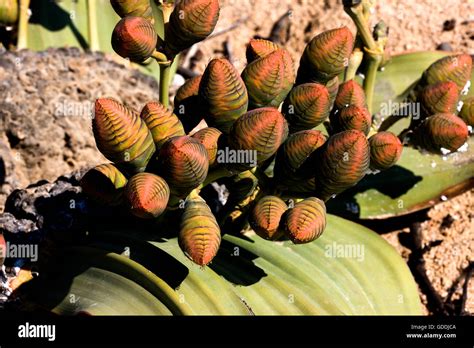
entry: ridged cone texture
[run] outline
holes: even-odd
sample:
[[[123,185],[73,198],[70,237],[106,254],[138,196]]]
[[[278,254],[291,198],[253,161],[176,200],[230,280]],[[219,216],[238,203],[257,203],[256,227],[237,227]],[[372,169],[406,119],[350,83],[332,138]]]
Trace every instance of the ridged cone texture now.
[[[232,64],[227,59],[215,59],[210,62],[205,71],[200,84],[199,95],[203,98],[207,111],[205,118],[208,125],[217,128],[227,135],[235,121],[248,110],[248,94],[244,82]]]
[[[121,204],[122,200],[123,189],[127,183],[127,178],[111,163],[99,165],[89,170],[81,179],[80,183],[83,191],[87,196],[100,203],[107,205],[115,206]]]
[[[453,81],[458,86],[459,90],[462,90],[471,77],[472,65],[472,59],[470,55],[466,54],[460,54],[458,55],[454,55],[442,58],[435,62],[424,72],[421,83],[424,86],[435,84],[441,82]]]
[[[403,146],[400,140],[395,134],[388,132],[383,131],[375,134],[369,138],[370,152],[370,169],[375,170],[385,170],[391,167],[396,164],[400,157],[403,149]]]
[[[336,134],[330,137],[324,146],[317,161],[316,170],[316,196],[326,201],[333,196],[353,186],[363,178],[369,168],[370,152],[369,144],[364,133],[356,130],[348,130]]]
[[[286,211],[281,220],[281,224],[285,235],[295,244],[302,244],[311,242],[321,236],[325,229],[326,225],[326,208],[323,201],[315,197],[311,197],[295,204],[294,207]]]
[[[172,193],[179,198],[184,198],[195,188],[199,186],[207,177],[209,165],[209,160],[206,148],[197,140],[188,136],[180,136],[171,138],[163,144],[158,156],[157,171],[166,181],[169,185]]]
[[[332,130],[336,133],[347,130],[357,130],[363,132],[366,136],[369,133],[372,121],[372,117],[366,107],[361,107],[353,105],[350,105],[339,110],[332,114],[330,119]]]
[[[164,142],[171,137],[186,135],[183,126],[177,116],[173,114],[174,113],[158,101],[153,101],[146,104],[142,110],[140,116],[146,124],[150,131],[157,149],[160,149]]]
[[[257,163],[260,164],[275,154],[279,147],[286,139],[288,135],[288,125],[282,114],[276,109],[268,107],[257,109],[250,111],[238,119],[234,124],[231,130],[230,135],[228,140],[231,147],[236,150],[253,150],[257,151]]]
[[[365,93],[361,85],[354,80],[349,80],[339,85],[339,88],[334,103],[334,108],[341,109],[348,106],[353,105],[360,107],[366,107],[366,98]]]
[[[152,135],[145,123],[135,111],[110,98],[102,98],[96,100],[95,107],[95,116],[92,123],[94,135],[98,149],[106,158],[118,165],[128,173],[135,173],[143,171],[155,151],[155,146]]]
[[[328,90],[330,99],[330,103],[332,109],[333,108],[336,96],[337,96],[338,91],[340,83],[338,76],[337,76],[332,79],[328,81],[325,85]]]
[[[315,183],[314,172],[316,156],[316,151],[322,147],[326,141],[326,136],[319,131],[315,130],[306,130],[291,134],[278,151],[274,167],[274,176],[280,185],[286,187],[293,192],[314,192],[315,188]]]
[[[220,9],[218,0],[180,0],[176,5],[171,15],[165,32],[166,44],[165,49],[167,54],[170,58],[182,51],[203,40],[212,33],[218,21]]]
[[[269,240],[277,240],[283,235],[283,231],[280,228],[280,221],[283,214],[288,208],[285,202],[278,197],[269,195],[262,198],[256,203],[250,213],[249,219],[249,223],[253,230],[262,238]]]
[[[251,39],[247,46],[246,53],[247,63],[249,64],[256,60],[264,57],[271,53],[280,48],[280,46],[272,41],[261,39]]]
[[[431,116],[424,120],[420,126],[415,129],[414,134],[414,140],[416,144],[422,148],[431,152],[440,153],[442,148],[449,150],[453,152],[463,145],[467,140],[469,135],[466,123],[460,118],[454,114],[440,113]]]
[[[293,62],[291,57],[287,50],[279,47],[278,49],[248,64],[242,73],[242,78],[247,88],[249,99],[249,108],[252,109],[270,106],[277,108],[286,97],[290,91],[294,83],[295,78]]]
[[[463,101],[463,105],[459,113],[459,117],[468,125],[469,125],[474,128],[474,97],[471,97]]]
[[[203,266],[208,265],[217,254],[221,240],[221,235],[219,226],[214,216],[205,201],[199,197],[189,198],[186,201],[183,214],[181,218],[180,230],[178,240],[180,247],[188,258],[198,265]]]
[[[438,113],[452,113],[456,112],[458,102],[460,96],[458,86],[453,82],[450,81],[446,82],[441,82],[428,86],[421,91],[420,98],[424,116],[429,116]]]
[[[150,0],[132,0],[134,1],[126,0],[109,0],[114,10],[120,17],[133,16],[146,18],[148,20],[153,20],[153,11],[151,5]]]
[[[170,190],[168,185],[164,179],[152,173],[139,173],[130,178],[126,187],[124,196],[127,205],[130,209],[131,213],[136,216],[142,218],[155,218],[163,213],[167,206],[170,195]]]
[[[282,111],[289,124],[290,133],[299,132],[297,131],[312,129],[325,121],[329,115],[331,105],[330,102],[330,96],[327,88],[323,85],[315,83],[308,83],[294,87],[287,97],[282,107]]]
[[[199,93],[199,87],[202,77],[202,75],[198,75],[188,79],[177,91],[175,96],[174,103],[177,104],[181,103],[184,100],[188,98],[193,96],[197,96]]]
[[[215,128],[211,127],[207,127],[200,130],[192,135],[192,137],[200,142],[205,148],[208,154],[209,160],[209,165],[210,167],[216,164],[218,147],[219,143],[219,139],[223,133]]]
[[[319,82],[324,84],[338,75],[343,72],[349,60],[354,44],[354,38],[348,27],[343,27],[323,32],[312,39],[306,47],[302,56],[297,76],[297,84],[312,82]]]
[[[174,111],[182,123],[186,133],[188,133],[197,126],[204,117],[206,110],[203,104],[203,100],[199,95],[199,88],[202,77],[202,75],[198,75],[187,80],[177,91],[174,100]]]
[[[112,46],[115,52],[124,58],[130,59],[130,61],[140,63],[151,57],[156,48],[158,38],[153,25],[150,21],[142,17],[127,16],[121,19],[116,25],[112,34]]]

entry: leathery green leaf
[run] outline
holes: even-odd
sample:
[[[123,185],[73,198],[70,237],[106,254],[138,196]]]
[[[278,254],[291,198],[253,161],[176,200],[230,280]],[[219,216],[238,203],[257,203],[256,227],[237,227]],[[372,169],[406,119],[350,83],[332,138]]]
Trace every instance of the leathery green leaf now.
[[[58,313],[71,314],[71,305],[66,303],[74,292],[82,294],[91,289],[90,284],[101,281],[109,284],[97,287],[86,297],[89,303],[102,301],[107,293],[111,305],[120,299],[125,303],[113,313],[127,314],[133,311],[128,307],[128,301],[151,303],[151,307],[141,314],[171,314],[264,315],[282,314],[287,315],[421,315],[421,305],[416,284],[406,264],[393,247],[375,233],[355,223],[329,215],[326,230],[320,238],[310,244],[294,245],[290,242],[270,242],[257,237],[253,232],[240,236],[224,235],[220,251],[209,267],[199,267],[186,258],[179,248],[176,238],[149,242],[145,236],[150,236],[149,231],[112,230],[108,232],[90,232],[91,246],[74,249],[66,254],[79,266],[73,267],[74,286],[68,289],[58,288],[54,284],[45,284],[42,293],[61,298],[60,305],[53,308]],[[84,306],[92,314],[111,314],[111,309],[104,305],[90,310],[90,306]],[[134,282],[136,286],[117,285],[116,276],[123,277]],[[36,301],[45,307],[45,298],[40,296]],[[164,305],[161,306],[150,298],[150,294]],[[117,286],[117,290],[110,291],[109,285]],[[70,263],[64,267],[70,273]]]

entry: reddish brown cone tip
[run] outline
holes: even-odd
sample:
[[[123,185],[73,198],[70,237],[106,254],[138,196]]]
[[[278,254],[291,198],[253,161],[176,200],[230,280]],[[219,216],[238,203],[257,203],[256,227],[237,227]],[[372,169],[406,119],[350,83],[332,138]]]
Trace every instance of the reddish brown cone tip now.
[[[448,81],[446,82],[441,82],[428,86],[422,90],[420,97],[420,101],[422,104],[424,112],[427,116],[432,115],[436,113],[455,113],[460,95],[458,87],[454,82]]]
[[[185,205],[183,214],[181,218],[180,229],[178,237],[178,242],[180,247],[187,257],[195,263],[201,266],[208,265],[217,254],[221,240],[220,228],[216,220],[205,200],[199,197],[188,197]]]
[[[171,138],[163,144],[158,156],[157,172],[161,174],[170,185],[172,193],[181,198],[186,197],[191,191],[202,183],[207,177],[209,165],[209,160],[206,148],[197,140],[188,136],[179,136]]]
[[[131,61],[140,63],[151,57],[156,48],[158,38],[153,25],[150,21],[142,17],[130,17],[123,17],[117,24],[112,34],[112,46],[115,52],[124,58],[130,59]]]
[[[319,199],[314,197],[311,197],[295,204],[294,208],[289,209],[283,216],[281,222],[285,235],[295,244],[302,244],[311,242],[321,236],[326,226],[326,208],[324,202]]]
[[[152,136],[146,125],[135,111],[127,107],[115,100],[110,98],[102,98],[95,101],[95,114],[92,123],[94,135],[97,147],[102,154],[111,161],[120,166],[124,170],[129,173],[136,173],[144,170],[155,150]]]
[[[295,77],[293,63],[292,59],[288,51],[282,48],[278,49],[251,63],[244,69],[241,76],[247,88],[249,99],[249,108],[253,109],[270,106],[277,108],[289,93],[294,83]]]
[[[350,105],[341,109],[337,112],[331,115],[331,125],[335,133],[347,130],[357,130],[362,132],[366,135],[369,133],[372,121],[372,117],[366,107],[359,107],[354,105]]]
[[[467,140],[469,136],[468,128],[465,122],[455,114],[441,113],[429,117],[423,121],[423,122],[414,132],[414,142],[420,147],[432,152],[439,153],[444,149],[454,152],[458,150]]]
[[[250,225],[257,235],[268,240],[278,240],[283,234],[282,230],[279,228],[281,216],[287,209],[286,203],[277,196],[265,196],[258,201],[253,208],[250,214],[249,221]]]
[[[202,77],[202,75],[198,75],[189,79],[177,90],[174,101],[176,105],[177,104],[190,97],[197,96],[199,93],[199,87]]]
[[[311,129],[317,126],[326,120],[329,114],[331,105],[329,91],[325,86],[317,83],[307,83],[295,87],[291,90],[282,107],[282,111],[289,123],[290,131],[292,133],[303,130]]]
[[[167,206],[170,194],[169,188],[165,180],[158,176],[150,173],[139,173],[130,178],[125,190],[125,198],[133,214],[138,217],[143,218],[155,218],[164,212]]]
[[[336,134],[330,137],[326,143],[318,159],[316,170],[316,188],[318,197],[326,201],[332,196],[339,193],[356,184],[364,177],[369,168],[370,154],[369,144],[364,133],[356,130],[348,130]]]
[[[176,5],[170,17],[169,23],[166,27],[166,31],[165,35],[166,39],[166,54],[171,58],[180,52],[203,40],[212,33],[218,21],[220,9],[218,0],[180,0]]]
[[[369,141],[370,149],[370,168],[373,170],[385,170],[389,168],[395,164],[399,159],[403,150],[403,146],[400,140],[397,136],[390,132],[380,132],[370,137]]]
[[[338,75],[343,72],[346,66],[353,48],[354,42],[354,38],[350,30],[346,27],[326,31],[316,36],[308,43],[301,59],[300,66],[297,78],[297,84],[308,82],[319,82],[324,84]]]
[[[446,57],[440,59],[434,63],[424,72],[422,82],[423,86],[444,82],[451,81],[457,84],[460,92],[469,80],[471,76],[472,66],[472,57],[468,54],[460,54]]]
[[[206,112],[205,119],[208,125],[217,128],[227,135],[235,120],[237,119],[247,111],[248,105],[248,95],[246,87],[242,79],[233,65],[226,59],[213,59],[208,65],[201,80],[199,88],[199,93],[206,107]]]
[[[251,39],[247,47],[246,54],[248,64],[255,60],[266,56],[267,55],[280,48],[280,46],[271,41],[262,39]]]
[[[111,163],[99,165],[91,169],[82,177],[80,182],[83,192],[89,197],[96,201],[113,206],[118,205],[122,202],[122,192],[124,187],[127,183],[126,177]]]
[[[215,128],[211,127],[207,127],[200,130],[191,136],[200,142],[206,149],[208,154],[209,160],[209,166],[216,164],[218,147],[219,140],[222,135],[222,132]]]
[[[275,108],[268,107],[253,110],[248,112],[239,118],[234,124],[231,130],[229,138],[229,142],[232,148],[238,150],[244,150],[257,151],[257,164],[261,163],[275,154],[279,147],[286,139],[288,135],[288,126],[286,121],[282,114]]]
[[[361,85],[354,80],[350,80],[345,82],[340,85],[338,91],[334,104],[335,107],[339,109],[352,105],[360,107],[366,107],[366,100],[365,93]]]

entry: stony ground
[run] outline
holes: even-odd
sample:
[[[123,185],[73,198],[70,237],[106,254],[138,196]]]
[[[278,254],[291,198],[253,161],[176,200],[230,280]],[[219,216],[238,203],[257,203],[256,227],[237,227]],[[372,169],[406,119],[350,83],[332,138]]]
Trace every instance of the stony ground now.
[[[265,38],[269,36],[274,25],[280,17],[291,11],[291,15],[283,25],[284,29],[289,27],[289,33],[285,30],[281,30],[280,37],[295,59],[298,60],[307,42],[316,34],[322,31],[344,25],[349,26],[355,32],[354,27],[349,17],[343,12],[341,0],[221,0],[221,15],[215,33],[223,33],[199,46],[203,57],[208,57],[225,52],[226,47],[230,50],[236,66],[242,69],[245,63],[244,47],[251,38],[257,36]],[[422,0],[418,1],[408,0],[374,0],[376,4],[373,15],[373,23],[383,19],[390,28],[390,39],[387,49],[393,54],[414,50],[433,50],[442,43],[447,43],[455,50],[461,50],[474,55],[474,2],[470,0]],[[203,70],[208,59],[201,59],[197,65],[197,70]]]
[[[27,51],[16,53],[4,52],[0,54],[0,156],[5,173],[0,175],[0,213],[6,197],[15,187],[23,187],[30,183],[42,180],[52,180],[62,174],[81,167],[94,165],[105,160],[96,148],[91,129],[91,119],[94,100],[99,97],[112,97],[140,110],[147,101],[158,98],[158,86],[155,80],[133,70],[129,70],[100,54],[83,54],[77,49],[48,50],[39,54]]]

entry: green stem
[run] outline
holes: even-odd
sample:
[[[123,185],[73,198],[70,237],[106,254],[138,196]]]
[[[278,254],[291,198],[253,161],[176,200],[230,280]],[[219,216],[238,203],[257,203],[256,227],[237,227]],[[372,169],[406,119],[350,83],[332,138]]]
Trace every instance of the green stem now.
[[[28,11],[30,3],[30,0],[20,0],[19,4],[20,4],[19,22],[18,29],[18,35],[17,46],[18,50],[27,48],[28,28]]]
[[[163,20],[164,24],[168,23],[172,12],[173,12],[174,6],[174,1],[163,1],[162,5],[161,6],[160,5],[163,16]]]
[[[160,101],[166,108],[169,107],[169,90],[171,71],[171,64],[169,64],[159,63],[160,69],[159,95]]]
[[[88,18],[89,40],[89,49],[92,51],[100,51],[99,38],[97,22],[97,0],[88,0],[87,5]]]
[[[369,20],[367,13],[368,3],[367,5],[367,0],[363,0],[357,5],[344,7],[345,12],[351,17],[357,27],[358,32],[364,44],[364,49],[368,56],[368,65],[365,76],[364,83],[364,88],[366,95],[367,103],[369,112],[372,113],[373,105],[372,106],[374,91],[376,74],[378,70],[383,57],[384,52],[383,48],[375,41],[370,29]]]
[[[362,3],[356,6],[348,7],[344,8],[345,12],[349,15],[354,22],[358,30],[358,33],[361,37],[365,46],[370,50],[376,51],[378,47],[377,46],[375,41],[372,35],[368,21],[364,14],[363,7]]]
[[[373,54],[369,53],[369,59],[367,68],[364,81],[364,90],[366,95],[366,99],[368,108],[368,110],[372,115],[373,107],[373,102],[375,83],[377,72],[379,68],[380,64],[382,60],[382,56],[377,54]]]
[[[362,62],[363,58],[363,53],[360,49],[356,48],[352,53],[349,62],[349,64],[345,72],[345,82],[346,82],[355,78],[357,71],[359,68]]]

